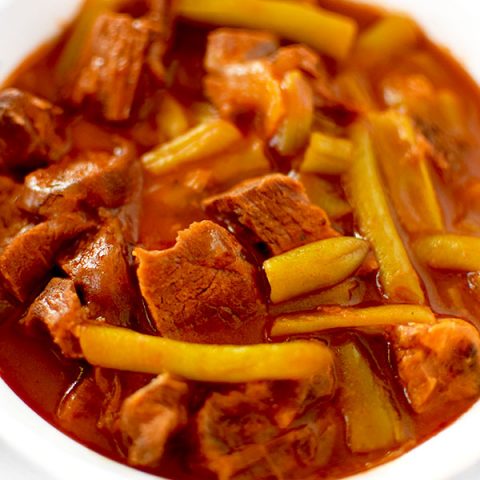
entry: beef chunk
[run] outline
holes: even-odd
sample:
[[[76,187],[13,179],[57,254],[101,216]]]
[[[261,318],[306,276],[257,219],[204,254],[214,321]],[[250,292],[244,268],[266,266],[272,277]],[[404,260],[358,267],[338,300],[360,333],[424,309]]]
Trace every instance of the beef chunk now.
[[[255,281],[255,268],[243,258],[241,248],[236,239],[223,228],[209,221],[204,221],[199,223],[193,223],[188,229],[178,233],[177,244],[172,248],[161,251],[146,251],[138,247],[135,252],[139,262],[138,275],[141,291],[160,334],[172,338],[187,341],[205,343],[233,343],[237,344],[262,342],[264,306],[259,302],[259,294]]]
[[[28,224],[28,220],[23,215],[17,204],[20,195],[23,190],[22,185],[15,183],[11,178],[4,176],[0,176],[0,250],[5,247],[18,232]]]
[[[228,28],[220,28],[213,31],[208,35],[207,46],[207,50],[205,58],[205,67],[209,72],[219,71],[228,65],[261,58],[269,55],[275,52],[279,46],[278,40],[275,36],[268,32],[247,30]]]
[[[453,319],[444,319],[433,325],[420,324],[399,326],[393,330],[392,341],[393,348],[397,362],[399,375],[413,409],[419,413],[434,410],[449,403],[473,398],[480,393],[480,337],[478,331],[471,325],[464,321]]]
[[[65,161],[47,168],[35,171],[26,177],[24,189],[19,201],[19,206],[29,212],[46,216],[50,216],[67,211],[74,211],[84,206],[92,208],[104,207],[111,208],[117,208],[130,201],[141,187],[142,179],[141,167],[134,160],[130,147],[119,147],[114,155],[105,152],[95,151],[89,151],[81,155],[72,161]]]
[[[79,431],[89,432],[93,435],[98,435],[98,429],[103,429],[109,432],[114,432],[114,425],[118,418],[122,400],[123,390],[118,373],[114,371],[95,367],[93,370],[84,370],[80,379],[76,379],[74,384],[70,387],[58,406],[56,414],[63,428],[67,431],[77,435]],[[92,411],[98,414],[96,425],[91,423]]]
[[[301,426],[285,433],[264,444],[251,444],[240,450],[228,455],[220,457],[210,463],[211,470],[215,471],[222,480],[274,480],[295,479],[302,480],[306,478],[317,478],[313,476],[315,471],[325,466],[331,457],[336,435],[336,428],[334,424],[324,421],[318,421],[314,424]]]
[[[167,440],[175,432],[187,424],[187,411],[186,407],[188,391],[188,384],[178,379],[173,378],[166,373],[159,376],[150,383],[133,394],[124,401],[120,414],[120,429],[128,445],[128,460],[130,464],[144,466],[156,466],[162,458]]]
[[[77,333],[78,327],[86,321],[86,313],[81,304],[72,281],[68,279],[53,278],[48,284],[44,290],[31,305],[23,321],[26,326],[30,327],[36,323],[40,323],[45,325],[49,331],[54,341],[60,348],[65,356],[76,358],[82,357]]]
[[[120,326],[128,326],[130,322],[131,312],[134,307],[134,291],[130,277],[127,259],[127,249],[118,220],[114,219],[107,222],[94,236],[82,240],[73,253],[63,256],[59,261],[62,268],[73,280],[76,286],[80,291],[87,305],[91,316],[104,318],[110,324]]]
[[[310,77],[327,81],[326,76],[325,68],[320,58],[316,52],[305,46],[300,44],[293,44],[279,49],[271,58],[272,65],[275,73],[279,77],[290,71],[297,69],[309,75]]]
[[[152,43],[156,45],[155,50],[159,55],[164,52],[158,51],[158,44],[152,39],[160,33],[154,31],[155,22],[143,19],[135,19],[128,15],[115,13],[105,13],[98,18],[94,26],[90,41],[83,55],[83,63],[74,83],[70,96],[73,103],[77,105],[83,104],[87,100],[100,107],[105,119],[113,121],[121,121],[129,118],[137,89],[146,58],[149,54],[149,47]]]
[[[0,272],[9,291],[19,300],[23,302],[29,297],[44,279],[53,266],[55,258],[59,251],[77,236],[93,226],[91,222],[86,221],[84,217],[78,214],[66,214],[61,217],[46,221],[34,226],[28,226],[20,231],[7,246],[0,255]]]
[[[59,121],[62,111],[47,101],[22,91],[12,88],[0,92],[0,160],[8,168],[19,169],[31,168],[43,163],[57,162],[66,150],[66,145],[59,131]]]
[[[16,204],[22,188],[19,184],[15,183],[11,178],[4,176],[0,176],[0,230],[8,229],[19,217],[19,213]]]
[[[317,53],[301,44],[278,48],[278,42],[276,38],[267,33],[234,29],[220,29],[214,31],[209,35],[204,63],[207,74],[204,80],[205,94],[223,115],[230,118],[246,112],[258,114],[262,121],[261,125],[266,136],[271,137],[282,128],[282,121],[289,117],[297,118],[298,100],[292,102],[285,84],[286,75],[293,72],[302,72],[305,80],[304,91],[311,90],[309,94],[303,95],[304,113],[313,109],[313,104],[321,109],[323,113],[345,124],[354,119],[355,111],[332,91],[330,79],[325,66]],[[308,124],[308,118],[300,118]]]
[[[287,176],[279,174],[273,174],[256,179],[245,181],[229,191],[210,198],[204,201],[204,208],[209,215],[219,219],[239,233],[245,236],[255,244],[266,248],[270,254],[277,255],[297,247],[319,240],[338,235],[333,229],[325,212],[320,208],[310,203],[303,187],[299,182]]]
[[[269,382],[270,388],[272,393],[271,398],[276,398],[274,414],[275,421],[279,427],[284,428],[288,427],[313,404],[321,398],[329,397],[335,392],[336,382],[334,370],[333,369],[306,380],[298,381],[279,381]]]
[[[282,428],[276,422],[273,415],[277,406],[275,397],[272,393],[272,385],[268,382],[257,382],[245,385],[244,390],[235,390],[225,394],[215,393],[210,396],[198,414],[197,427],[201,455],[207,467],[213,471],[222,479],[228,480],[304,478],[310,473],[326,464],[331,456],[336,435],[335,425],[329,415],[316,419],[309,418],[306,422],[299,421],[288,429]]]

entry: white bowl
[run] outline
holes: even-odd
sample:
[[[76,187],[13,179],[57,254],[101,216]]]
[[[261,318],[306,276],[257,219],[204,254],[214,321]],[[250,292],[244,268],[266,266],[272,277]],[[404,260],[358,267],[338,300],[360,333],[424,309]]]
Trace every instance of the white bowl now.
[[[145,480],[157,478],[129,468],[105,458],[80,445],[51,426],[32,411],[0,379],[0,439],[19,452],[23,459],[39,466],[54,479],[84,480],[88,478],[107,480]],[[439,480],[459,478],[466,469],[473,467],[471,478],[480,478],[480,442],[477,437],[480,424],[480,402],[451,426],[420,446],[396,460],[351,478],[361,480],[395,480],[416,479]],[[448,47],[480,84],[480,36],[478,23],[480,18],[480,4],[473,0],[368,0],[373,3],[407,12],[417,20],[434,40]],[[17,64],[37,46],[57,33],[78,7],[80,0],[0,0],[0,84]]]

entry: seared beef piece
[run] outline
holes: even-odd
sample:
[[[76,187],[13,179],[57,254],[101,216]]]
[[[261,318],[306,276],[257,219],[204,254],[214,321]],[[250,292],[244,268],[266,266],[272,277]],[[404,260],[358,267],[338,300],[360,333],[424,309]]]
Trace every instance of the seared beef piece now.
[[[191,224],[191,226],[178,234],[177,243],[173,248],[161,251],[148,251],[138,248],[134,252],[139,262],[138,275],[141,291],[160,334],[175,339],[193,342],[208,343],[223,343],[244,344],[261,342],[263,337],[265,307],[261,304],[255,280],[255,268],[243,258],[241,246],[234,237],[221,227],[209,221]]]
[[[72,254],[68,254],[59,259],[62,269],[71,277],[86,303],[91,317],[102,317],[110,324],[120,326],[129,326],[131,313],[135,306],[135,300],[134,289],[130,278],[127,258],[128,252],[119,221],[113,218],[102,226],[98,232],[91,237],[83,239]]]
[[[257,59],[268,56],[276,51],[279,46],[279,41],[273,34],[262,31],[246,30],[230,28],[219,28],[209,33],[207,43],[207,49],[204,63],[207,71],[211,72],[220,71],[225,67],[229,65]]]
[[[154,51],[160,56],[157,61],[161,63],[162,50],[158,48],[157,37],[161,35],[160,23],[147,19],[135,19],[128,15],[115,13],[105,13],[98,18],[94,26],[90,40],[82,56],[81,68],[75,79],[70,95],[72,102],[79,106],[83,104],[85,100],[89,101],[100,107],[105,119],[113,121],[123,121],[129,118],[137,89],[147,56],[152,57],[149,51],[151,44],[155,45]]]
[[[95,151],[87,151],[72,161],[65,161],[47,168],[35,171],[26,177],[23,193],[19,199],[19,206],[28,212],[47,216],[60,215],[65,211],[74,211],[85,206],[92,208],[104,207],[111,208],[118,208],[131,200],[141,188],[142,176],[141,167],[134,160],[130,147],[119,148],[114,155],[105,152]]]
[[[152,37],[152,41],[149,47],[146,60],[149,70],[158,81],[164,81],[165,69],[163,63],[163,58],[170,40],[175,19],[175,3],[170,0],[147,0],[148,7],[148,11],[144,18],[154,33]]]
[[[216,218],[247,238],[255,245],[266,247],[271,255],[277,255],[297,247],[319,240],[339,235],[331,226],[328,217],[324,211],[310,202],[301,183],[287,176],[280,174],[272,174],[262,177],[246,181],[238,185],[231,190],[205,200],[203,205],[205,210],[211,217]]]
[[[78,327],[86,321],[87,317],[86,311],[82,307],[73,282],[69,279],[53,278],[42,292],[35,300],[32,304],[22,322],[28,327],[31,327],[38,323],[44,324],[50,333],[54,341],[60,348],[64,355],[71,358],[78,358],[82,357],[81,351],[78,339]]]
[[[311,101],[327,115],[343,123],[348,123],[354,119],[356,111],[333,92],[327,70],[319,55],[314,51],[302,45],[294,45],[278,48],[278,40],[268,33],[237,29],[222,28],[209,33],[204,64],[207,74],[204,80],[205,94],[225,117],[232,117],[247,112],[261,115],[263,130],[267,137],[271,137],[281,125],[284,117],[289,114],[290,106],[281,85],[285,76],[288,72],[299,71],[303,73],[314,94],[314,98],[306,101]]]
[[[58,161],[66,150],[66,144],[59,131],[59,121],[62,111],[47,101],[17,89],[10,88],[0,92],[0,161],[9,169],[22,169],[36,167],[42,164]]]
[[[280,48],[271,58],[273,69],[276,75],[279,77],[290,71],[297,69],[307,74],[310,78],[321,79],[325,84],[327,81],[325,67],[319,55],[313,50],[301,44],[294,44]]]
[[[327,420],[318,420],[317,422],[292,429],[262,445],[252,444],[237,452],[214,461],[212,470],[216,471],[221,480],[303,480],[307,478],[317,478],[315,472],[327,464],[332,454],[337,433],[335,424]]]
[[[22,185],[15,183],[11,178],[4,176],[0,176],[0,250],[5,247],[18,232],[23,228],[28,225],[28,221],[18,207],[17,203],[23,189]]]
[[[277,398],[274,414],[276,424],[281,428],[286,428],[290,426],[296,418],[300,416],[314,403],[320,399],[330,397],[335,392],[336,384],[335,373],[333,369],[306,380],[298,381],[277,381],[267,382],[272,393],[271,398]]]
[[[186,425],[187,421],[187,407],[188,385],[180,379],[176,379],[165,373],[154,379],[151,383],[137,391],[125,400],[120,411],[119,427],[128,446],[128,460],[130,464],[151,467],[158,465],[163,455],[166,442],[171,435]]]
[[[248,384],[241,390],[235,390],[225,394],[215,393],[211,395],[198,414],[197,429],[201,456],[208,468],[216,473],[221,480],[228,480],[305,478],[308,474],[326,464],[331,456],[336,435],[336,429],[331,417],[322,408],[322,417],[317,419],[310,417],[284,429],[275,420],[274,413],[278,406],[278,399],[272,393],[272,382],[257,382]]]
[[[10,177],[0,176],[0,230],[5,230],[12,226],[20,215],[16,206],[17,200],[22,190],[21,186],[13,181]]]
[[[23,303],[44,279],[53,266],[56,256],[62,248],[80,234],[93,227],[92,222],[86,221],[83,216],[71,213],[46,221],[37,225],[24,228],[13,238],[0,255],[0,273],[8,290],[19,300]]]
[[[85,369],[80,380],[76,379],[74,384],[70,387],[58,406],[56,414],[62,426],[67,432],[70,431],[74,434],[80,423],[83,427],[82,419],[87,419],[88,425],[93,431],[94,435],[98,433],[96,429],[104,429],[109,432],[113,431],[115,422],[117,421],[122,400],[123,389],[118,374],[114,371],[96,367],[91,371]],[[90,420],[92,412],[96,412],[98,416],[96,425],[90,425]]]
[[[432,411],[453,402],[471,399],[477,396],[480,392],[480,337],[478,331],[471,325],[465,321],[453,319],[444,319],[432,325],[419,324],[400,326],[393,329],[392,344],[398,366],[399,375],[413,409],[418,413]]]

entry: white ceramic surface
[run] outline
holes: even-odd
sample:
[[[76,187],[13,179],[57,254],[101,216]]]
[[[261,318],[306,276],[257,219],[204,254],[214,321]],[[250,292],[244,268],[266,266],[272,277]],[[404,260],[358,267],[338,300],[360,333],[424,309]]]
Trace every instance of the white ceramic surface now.
[[[87,478],[107,480],[145,480],[157,478],[128,468],[111,461],[83,447],[59,432],[35,414],[0,380],[0,478],[7,480],[22,478],[38,479],[83,480]],[[429,441],[395,461],[355,477],[359,480],[403,480],[408,479],[439,480],[454,479],[471,480],[480,478],[480,443],[478,436],[480,425],[480,402],[450,427]],[[446,46],[464,63],[475,78],[480,82],[480,2],[473,0],[372,0],[368,2],[407,12],[416,18],[435,40]],[[0,84],[12,68],[37,45],[55,34],[77,8],[79,0],[0,0]],[[17,457],[10,457],[6,448],[17,450]],[[2,460],[2,453],[12,459],[9,464]],[[29,467],[21,466],[20,460],[33,466]],[[14,472],[16,462],[19,470]]]

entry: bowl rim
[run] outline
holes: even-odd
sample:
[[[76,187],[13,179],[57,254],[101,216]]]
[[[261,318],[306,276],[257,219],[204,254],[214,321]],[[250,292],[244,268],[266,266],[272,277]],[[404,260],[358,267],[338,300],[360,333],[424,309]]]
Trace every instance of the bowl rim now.
[[[55,479],[84,480],[88,475],[105,480],[129,479],[134,480],[161,480],[161,477],[151,475],[121,464],[93,451],[61,432],[37,414],[13,392],[0,377],[0,439],[19,453],[21,457],[35,465]],[[477,430],[476,425],[480,425],[480,401],[449,426],[430,439],[401,456],[386,463],[348,478],[352,480],[403,480],[408,477],[417,478],[423,477],[432,480],[445,480],[459,474],[480,461],[480,444],[477,440]],[[480,83],[480,58],[475,51],[478,16],[474,12],[480,13],[480,4],[472,7],[471,0],[456,0],[454,7],[451,0],[438,0],[434,2],[414,0],[357,0],[357,3],[377,4],[382,7],[407,12],[420,23],[432,40],[443,45],[450,45],[451,52],[467,69],[473,78]],[[6,6],[0,9],[0,37],[6,39],[0,45],[16,45],[0,60],[0,86],[11,71],[37,47],[57,34],[77,9],[80,0],[44,0],[40,2],[33,0],[7,0]],[[462,28],[454,27],[455,19],[462,19]]]

